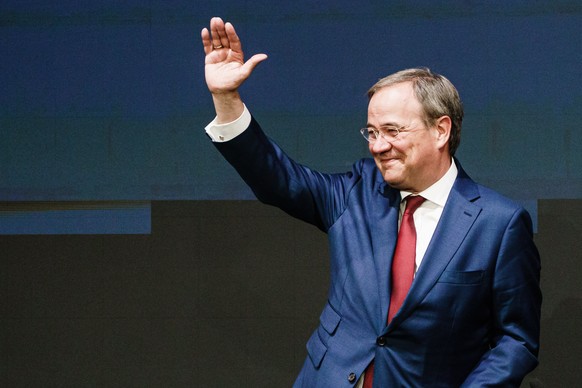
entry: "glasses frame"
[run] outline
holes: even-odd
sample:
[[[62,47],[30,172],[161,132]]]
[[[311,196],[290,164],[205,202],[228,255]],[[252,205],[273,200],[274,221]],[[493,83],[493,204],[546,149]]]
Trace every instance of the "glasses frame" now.
[[[391,142],[396,140],[401,132],[407,132],[404,126],[400,127],[390,126],[380,127],[380,129],[377,129],[369,127],[361,128],[359,132],[369,143],[374,143],[380,138],[387,142]],[[369,135],[373,134],[373,138]]]

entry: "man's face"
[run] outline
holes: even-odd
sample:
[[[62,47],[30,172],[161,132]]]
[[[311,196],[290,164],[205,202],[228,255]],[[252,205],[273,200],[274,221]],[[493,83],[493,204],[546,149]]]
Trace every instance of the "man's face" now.
[[[422,106],[415,96],[410,82],[405,82],[383,88],[376,92],[370,100],[368,110],[368,128],[377,129],[392,127],[402,128],[399,134],[395,139],[388,141],[381,137],[374,142],[369,144],[369,149],[385,181],[394,188],[417,193],[427,188],[438,180],[446,171],[443,166],[443,144],[442,139],[437,128],[427,128],[424,123]]]

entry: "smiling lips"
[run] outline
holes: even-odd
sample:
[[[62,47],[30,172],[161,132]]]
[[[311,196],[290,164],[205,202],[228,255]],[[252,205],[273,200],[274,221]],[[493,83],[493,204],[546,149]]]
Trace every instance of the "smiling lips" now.
[[[391,164],[399,160],[400,159],[395,157],[392,157],[388,158],[380,158],[381,165],[382,164]]]

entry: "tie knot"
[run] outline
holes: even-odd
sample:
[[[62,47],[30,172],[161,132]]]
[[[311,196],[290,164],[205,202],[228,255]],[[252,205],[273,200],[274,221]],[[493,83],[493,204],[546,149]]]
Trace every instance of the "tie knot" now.
[[[406,204],[405,213],[413,214],[420,206],[425,200],[425,198],[421,196],[410,196],[406,198]]]

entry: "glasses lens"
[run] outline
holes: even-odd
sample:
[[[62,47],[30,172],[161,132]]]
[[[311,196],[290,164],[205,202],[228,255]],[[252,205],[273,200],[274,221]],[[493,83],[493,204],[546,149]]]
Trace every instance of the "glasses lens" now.
[[[394,141],[398,136],[401,130],[395,127],[384,127],[379,130],[374,129],[370,128],[363,128],[359,131],[365,139],[370,142],[374,142],[380,137],[389,142]]]
[[[362,128],[360,131],[360,132],[365,139],[370,142],[374,142],[376,139],[376,133],[374,130],[367,128]]]

